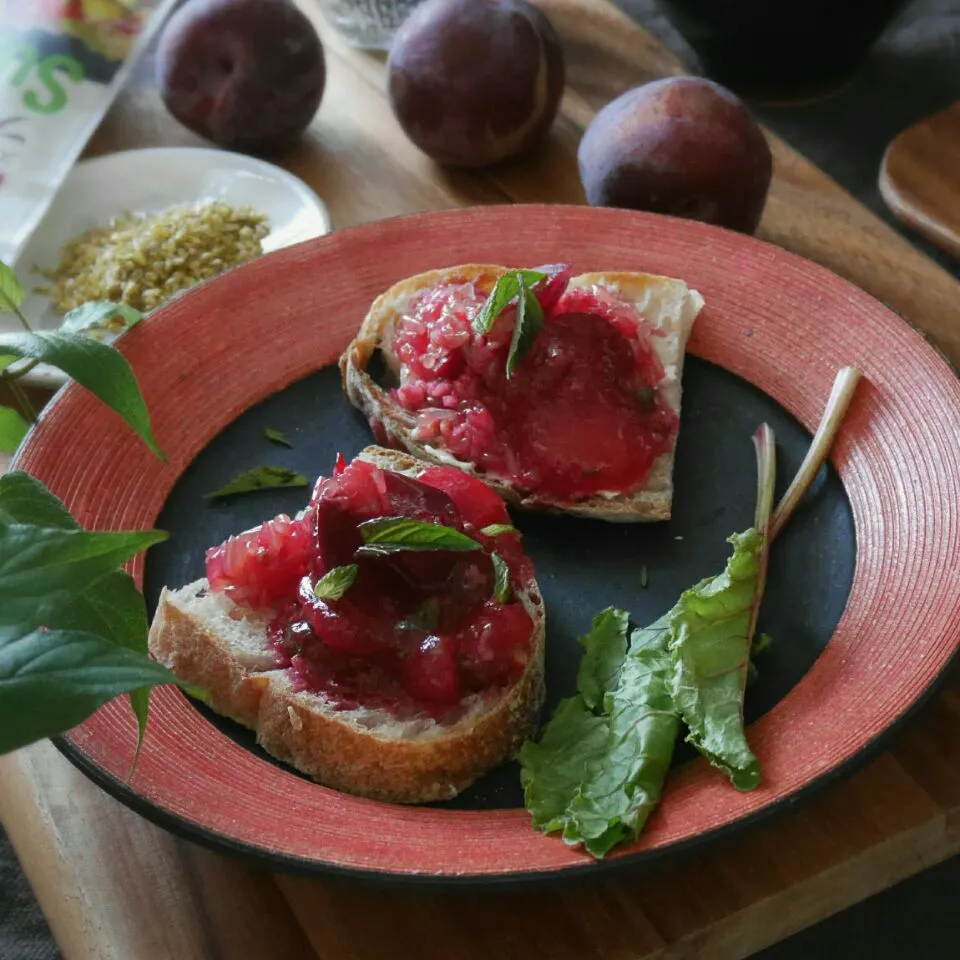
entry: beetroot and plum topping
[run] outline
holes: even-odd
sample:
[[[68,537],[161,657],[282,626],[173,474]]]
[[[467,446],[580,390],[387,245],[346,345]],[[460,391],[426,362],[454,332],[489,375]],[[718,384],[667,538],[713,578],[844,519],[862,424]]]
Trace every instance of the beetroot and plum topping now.
[[[568,288],[570,268],[558,265],[516,272],[528,275],[519,295],[503,305],[490,326],[482,332],[486,304],[498,300],[498,292],[467,281],[446,283],[418,295],[396,327],[392,347],[401,364],[401,384],[392,392],[396,403],[417,415],[416,437],[420,442],[440,448],[488,474],[508,481],[526,494],[569,502],[603,491],[626,493],[642,487],[656,458],[671,449],[679,419],[658,391],[665,374],[654,347],[655,332],[633,307],[600,288]]]
[[[308,508],[299,520],[281,516],[207,551],[207,570],[211,588],[226,594],[242,607],[271,611],[270,640],[281,667],[289,670],[297,688],[325,694],[342,708],[381,708],[401,717],[450,715],[471,694],[493,692],[519,679],[531,655],[532,620],[516,594],[528,585],[534,574],[502,501],[485,484],[453,468],[430,467],[415,479],[357,460],[347,465],[340,457],[332,476],[319,480]]]

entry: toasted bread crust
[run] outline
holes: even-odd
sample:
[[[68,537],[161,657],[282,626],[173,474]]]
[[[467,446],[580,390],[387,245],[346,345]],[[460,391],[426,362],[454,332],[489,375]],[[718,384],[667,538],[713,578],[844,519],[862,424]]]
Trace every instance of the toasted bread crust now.
[[[391,441],[413,455],[433,463],[454,466],[483,480],[510,505],[540,512],[565,513],[617,522],[644,522],[670,519],[672,503],[672,472],[675,444],[655,462],[643,490],[612,496],[594,495],[572,502],[558,503],[546,498],[520,493],[509,483],[481,471],[439,449],[415,440],[416,417],[393,402],[388,393],[366,372],[375,351],[381,347],[388,362],[397,367],[390,346],[392,330],[402,317],[405,308],[419,292],[446,282],[469,281],[488,292],[499,278],[511,268],[488,264],[467,264],[415,275],[393,285],[373,302],[356,336],[341,356],[339,363],[344,389],[350,401],[362,411],[371,424],[380,424]],[[676,411],[680,410],[682,368],[687,340],[704,301],[699,293],[677,279],[633,272],[588,273],[571,279],[569,288],[597,285],[617,291],[627,300],[640,304],[653,300],[669,300],[669,321],[677,340],[664,387],[667,400]]]
[[[535,731],[544,696],[545,609],[535,581],[518,597],[532,618],[531,657],[521,678],[494,700],[476,699],[462,718],[445,726],[428,721],[403,725],[379,722],[366,711],[339,711],[321,695],[294,691],[288,673],[273,666],[269,657],[256,657],[232,647],[228,636],[211,628],[211,620],[188,609],[208,593],[208,584],[204,579],[175,591],[163,590],[149,636],[149,651],[184,681],[204,689],[212,709],[256,731],[258,742],[269,753],[326,786],[374,799],[406,803],[422,803],[452,798],[490,768],[513,755]],[[385,468],[414,475],[429,465],[396,451],[370,446],[359,455]],[[265,622],[220,597],[217,602],[254,630],[264,630]]]

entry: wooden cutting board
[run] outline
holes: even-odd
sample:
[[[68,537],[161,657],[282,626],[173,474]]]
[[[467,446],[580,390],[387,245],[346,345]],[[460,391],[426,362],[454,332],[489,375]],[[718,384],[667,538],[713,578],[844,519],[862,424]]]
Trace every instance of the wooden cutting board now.
[[[879,187],[884,200],[898,218],[956,257],[960,258],[960,100],[951,106],[917,123],[899,134],[889,145],[883,158],[879,179]]]
[[[695,957],[717,960],[743,957],[960,851],[960,684],[954,684],[878,758],[849,780],[831,786],[802,808],[659,868],[606,881],[518,891],[427,893],[271,876],[176,839],[104,795],[45,743],[0,760],[0,813],[67,960],[261,959],[306,960],[480,960],[537,957],[617,960]],[[543,5],[564,38],[568,62],[568,92],[550,144],[535,156],[485,172],[441,171],[417,152],[398,130],[385,100],[383,59],[351,50],[319,22],[328,55],[329,81],[323,105],[305,143],[283,161],[326,199],[337,227],[402,213],[476,203],[518,201],[583,202],[574,153],[583,127],[602,104],[632,85],[680,70],[675,59],[631,21],[601,0],[544,0]],[[954,362],[960,362],[960,285],[793,150],[774,139],[775,180],[759,235],[828,266],[866,289],[929,333]],[[116,105],[91,144],[90,154],[134,147],[199,143],[166,115],[144,74]]]

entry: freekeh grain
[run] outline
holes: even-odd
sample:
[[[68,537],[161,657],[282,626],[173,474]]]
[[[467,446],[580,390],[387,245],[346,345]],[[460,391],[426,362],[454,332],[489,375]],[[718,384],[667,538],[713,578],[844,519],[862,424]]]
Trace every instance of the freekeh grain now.
[[[220,200],[175,205],[157,213],[141,214],[125,213],[106,225],[89,230],[65,244],[57,269],[44,275],[53,283],[48,293],[58,313],[65,313],[90,300],[110,300],[147,312],[199,282],[263,254],[262,239],[270,232],[267,217],[248,207],[233,208]]]

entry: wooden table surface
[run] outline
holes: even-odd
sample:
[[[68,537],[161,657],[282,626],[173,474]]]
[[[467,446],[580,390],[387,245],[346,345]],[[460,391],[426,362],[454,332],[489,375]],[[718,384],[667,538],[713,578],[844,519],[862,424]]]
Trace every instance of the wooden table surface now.
[[[870,765],[793,812],[659,868],[602,882],[507,893],[425,893],[271,876],[188,844],[153,826],[96,789],[46,742],[0,759],[0,815],[67,960],[321,958],[328,960],[515,958],[741,958],[960,851],[960,685],[955,680]],[[326,199],[336,228],[401,213],[478,203],[518,201],[584,202],[576,171],[576,144],[584,126],[603,103],[635,84],[679,70],[675,60],[635,24],[601,0],[542,0],[565,41],[569,88],[550,143],[536,155],[486,172],[441,171],[415,150],[397,128],[384,97],[383,60],[348,48],[318,20],[328,56],[329,80],[323,104],[305,142],[281,161]],[[775,179],[759,235],[827,266],[858,284],[923,329],[955,363],[960,362],[960,285],[786,144],[774,141]],[[199,143],[165,114],[144,72],[114,107],[91,143],[89,155],[142,146]]]

